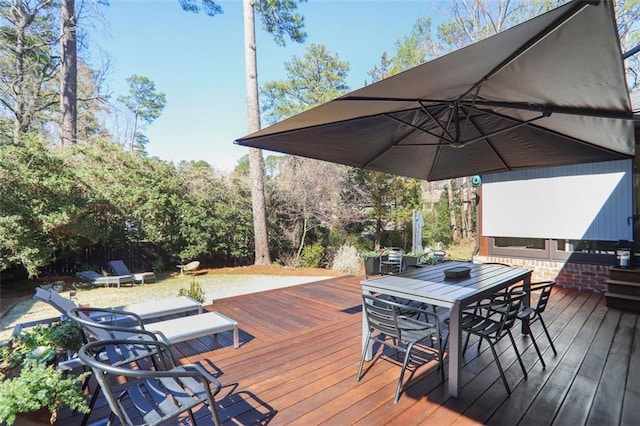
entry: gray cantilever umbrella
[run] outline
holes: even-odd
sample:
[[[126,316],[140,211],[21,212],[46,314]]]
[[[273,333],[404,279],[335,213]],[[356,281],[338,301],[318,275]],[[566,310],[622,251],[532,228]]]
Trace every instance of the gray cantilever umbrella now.
[[[353,92],[237,140],[238,144],[423,179],[434,180],[527,168],[623,159],[634,156],[633,115],[626,84],[612,1],[574,1],[484,40]]]

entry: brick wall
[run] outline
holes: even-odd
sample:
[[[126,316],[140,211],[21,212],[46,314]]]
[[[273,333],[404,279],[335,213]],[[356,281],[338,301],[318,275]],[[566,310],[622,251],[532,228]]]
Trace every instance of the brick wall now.
[[[548,280],[555,280],[558,286],[588,291],[599,292],[606,292],[606,286],[605,282],[609,276],[609,265],[600,265],[582,264],[556,261],[486,256],[474,256],[474,262],[478,263],[489,262],[495,262],[504,263],[516,267],[530,268],[534,271],[532,277],[533,282]]]

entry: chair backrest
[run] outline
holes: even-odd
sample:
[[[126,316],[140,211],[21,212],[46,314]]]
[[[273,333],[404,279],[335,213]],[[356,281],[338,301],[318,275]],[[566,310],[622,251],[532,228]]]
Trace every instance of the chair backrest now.
[[[522,305],[522,300],[526,293],[523,291],[512,291],[501,297],[498,303],[501,307],[500,312],[501,315],[500,326],[497,332],[497,336],[501,336],[513,327],[514,325]]]
[[[37,287],[33,298],[44,302],[49,304],[52,306],[64,315],[67,315],[68,311],[72,309],[79,307],[75,302],[62,296],[53,289],[44,289],[40,287]]]
[[[446,256],[446,252],[443,250],[435,250],[433,253],[433,262],[436,263],[440,263],[444,262]]]
[[[98,278],[104,276],[94,271],[80,271],[76,273],[76,277],[77,276],[91,282]]]
[[[131,275],[131,273],[125,264],[122,260],[113,260],[108,262],[110,268],[113,270],[114,274],[120,276]]]
[[[396,316],[396,311],[394,305],[385,300],[373,296],[363,294],[363,302],[364,311],[370,330],[374,330],[383,333],[388,336],[397,339],[401,339],[401,333],[398,327]]]
[[[401,249],[393,248],[388,252],[387,257],[389,263],[394,263],[400,265],[401,265],[404,254],[404,251]]]
[[[404,250],[400,248],[396,247],[390,247],[386,252],[385,258],[380,263],[380,272],[383,272],[383,268],[387,272],[391,272],[395,273],[399,272],[403,272],[405,268],[403,261],[404,254]]]
[[[157,341],[132,342],[125,339],[89,343],[81,347],[78,354],[81,361],[91,368],[107,400],[112,413],[117,416],[121,423],[127,425],[143,424],[148,425],[164,424],[168,421],[175,421],[184,413],[189,412],[192,422],[195,423],[192,409],[204,403],[209,410],[214,424],[221,424],[217,414],[214,396],[221,389],[221,383],[199,364],[187,364],[178,366],[169,346]]]
[[[185,265],[184,264],[183,270],[186,271],[193,271],[198,269],[200,265],[200,262],[198,261],[192,261]]]
[[[537,314],[543,313],[548,303],[551,294],[552,288],[555,284],[555,281],[543,281],[545,282],[532,283],[530,287],[530,292],[532,293],[540,291],[539,295],[535,310]]]
[[[117,327],[112,327],[107,324],[102,324],[97,322],[88,315],[87,312],[104,312],[107,316],[109,313],[114,314],[113,312],[108,312],[107,310],[94,308],[81,308],[77,307],[68,311],[69,318],[78,323],[82,328],[86,336],[91,338],[91,340],[103,341],[112,340],[117,336],[113,333]]]
[[[175,367],[176,363],[169,347],[160,342],[138,342],[134,343],[124,340],[106,340],[93,342],[83,345],[78,352],[78,356],[83,363],[90,367],[112,411],[118,418],[122,424],[135,424],[118,400],[123,388],[132,379],[151,379],[157,374],[153,369],[165,371]]]

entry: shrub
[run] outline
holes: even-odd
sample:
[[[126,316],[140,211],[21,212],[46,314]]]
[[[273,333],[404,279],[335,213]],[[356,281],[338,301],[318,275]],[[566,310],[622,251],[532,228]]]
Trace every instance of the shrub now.
[[[361,268],[359,256],[357,248],[346,243],[339,248],[333,260],[332,270],[348,274],[358,274]]]
[[[304,247],[301,258],[301,266],[311,268],[318,268],[322,266],[324,258],[325,250],[323,246],[319,244],[312,244]]]
[[[0,368],[0,424],[13,425],[18,414],[47,409],[50,415],[50,423],[54,424],[59,408],[66,407],[82,412],[88,412],[84,392],[78,385],[89,373],[63,378],[62,372],[55,367],[56,362],[65,350],[76,352],[82,343],[80,328],[76,323],[67,320],[48,326],[40,325],[24,331],[10,340],[9,345],[2,350]]]
[[[206,299],[206,295],[200,283],[197,282],[194,277],[190,285],[189,289],[181,288],[178,293],[178,296],[188,296],[197,301],[201,303],[204,303]]]
[[[364,259],[377,258],[381,256],[381,252],[377,251],[364,251],[360,253],[360,256]]]
[[[51,414],[50,421],[51,425],[56,421],[57,413],[60,408],[65,406],[84,413],[90,412],[86,404],[85,395],[78,385],[90,372],[84,373],[79,376],[71,376],[63,379],[63,373],[53,366],[49,366],[39,362],[32,362],[24,365],[21,370],[20,375],[9,379],[0,380],[0,424],[12,425],[15,421],[17,414],[35,411],[45,407]]]
[[[25,330],[17,336],[13,337],[8,347],[3,348],[0,354],[2,359],[0,366],[6,368],[14,367],[21,363],[26,359],[36,359],[41,362],[47,363],[52,361],[59,355],[65,351],[77,352],[83,342],[80,325],[70,320],[66,320],[50,325],[41,324],[29,329]]]

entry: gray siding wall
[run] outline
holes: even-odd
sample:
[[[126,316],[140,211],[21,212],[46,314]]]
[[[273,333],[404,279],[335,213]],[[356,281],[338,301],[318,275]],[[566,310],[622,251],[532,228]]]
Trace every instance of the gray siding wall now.
[[[482,235],[494,237],[519,237],[564,239],[607,240],[612,241],[633,239],[633,207],[632,160],[617,161],[508,172],[483,176],[482,195],[483,208],[482,215]]]

